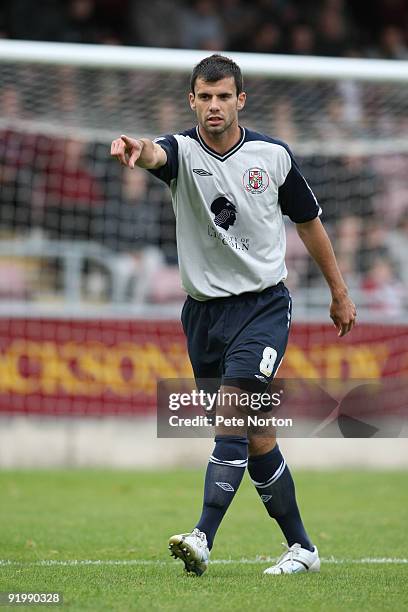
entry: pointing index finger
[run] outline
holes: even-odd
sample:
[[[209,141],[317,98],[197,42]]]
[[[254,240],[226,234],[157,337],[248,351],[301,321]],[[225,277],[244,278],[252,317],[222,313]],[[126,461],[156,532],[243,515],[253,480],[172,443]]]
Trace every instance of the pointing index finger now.
[[[124,143],[128,146],[132,146],[133,142],[132,141],[134,140],[129,137],[125,135],[121,135],[121,138]]]

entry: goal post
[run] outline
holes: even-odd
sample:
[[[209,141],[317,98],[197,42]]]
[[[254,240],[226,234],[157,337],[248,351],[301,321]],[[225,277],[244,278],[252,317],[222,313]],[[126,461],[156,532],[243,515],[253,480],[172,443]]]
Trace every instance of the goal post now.
[[[60,65],[106,69],[153,70],[189,73],[194,65],[202,59],[206,52],[201,50],[169,49],[145,47],[131,47],[67,43],[55,43],[0,39],[0,62],[30,63],[52,65]],[[223,55],[230,57],[236,61],[247,75],[307,79],[355,79],[374,82],[407,82],[408,61],[393,61],[378,59],[366,59],[249,53],[221,51]]]
[[[193,66],[206,55],[204,51],[22,41],[1,39],[0,44],[0,71],[3,89],[19,84],[26,103],[25,114],[45,129],[57,115],[60,125],[80,130],[84,133],[99,132],[99,139],[117,133],[118,129],[131,128],[135,125],[149,131],[155,126],[148,118],[158,104],[170,101],[177,105],[181,116],[178,120],[182,123],[193,118],[182,102],[188,91],[188,78]],[[371,145],[389,135],[374,130],[374,123],[382,113],[396,113],[395,118],[405,120],[408,80],[408,61],[400,61],[278,55],[224,52],[241,66],[247,82],[246,88],[250,96],[247,113],[253,125],[261,127],[269,122],[268,109],[273,112],[277,101],[284,99],[292,104],[300,127],[311,117],[321,118],[322,105],[344,98],[348,106],[345,110],[349,122],[368,122],[368,138],[360,139],[356,131],[349,145],[371,141]],[[80,111],[74,118],[63,104],[58,107],[58,100],[52,96],[61,87],[74,88]],[[123,116],[109,115],[109,107],[104,109],[100,96],[118,98],[114,102],[122,108]],[[299,135],[299,144],[306,148],[313,132],[304,125]],[[404,134],[397,130],[394,134],[394,144],[389,143],[387,147],[404,148],[403,140]],[[2,124],[10,119],[2,108]],[[15,118],[24,119],[24,113],[14,112]],[[353,88],[360,84],[361,90],[359,97]],[[105,110],[106,114],[97,116],[98,110]],[[125,125],[116,123],[118,118],[125,121]]]

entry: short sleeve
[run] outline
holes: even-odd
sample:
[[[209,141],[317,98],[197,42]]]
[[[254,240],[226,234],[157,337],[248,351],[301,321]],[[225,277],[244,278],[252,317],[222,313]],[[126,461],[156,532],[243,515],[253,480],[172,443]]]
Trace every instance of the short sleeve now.
[[[167,157],[167,161],[165,165],[156,169],[150,169],[149,172],[169,185],[173,179],[177,179],[178,169],[178,143],[176,139],[173,135],[167,135],[157,138],[153,141],[165,150]]]
[[[285,148],[290,157],[290,168],[283,182],[279,188],[279,202],[283,214],[288,215],[291,220],[296,223],[303,223],[312,220],[321,214],[321,209],[314,194],[303,176],[295,159],[289,148],[285,146]]]

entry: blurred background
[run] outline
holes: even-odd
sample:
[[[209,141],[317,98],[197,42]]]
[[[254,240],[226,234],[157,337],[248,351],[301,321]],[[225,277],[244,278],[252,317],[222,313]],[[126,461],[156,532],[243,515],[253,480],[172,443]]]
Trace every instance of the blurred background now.
[[[174,218],[168,189],[143,170],[127,171],[109,157],[110,140],[122,133],[153,137],[186,129],[194,123],[187,104],[189,73],[178,68],[149,70],[139,66],[103,67],[103,59],[113,47],[146,47],[170,49],[237,52],[347,58],[386,59],[391,66],[408,59],[408,4],[406,0],[347,1],[243,0],[166,1],[162,0],[2,0],[0,7],[0,246],[0,412],[0,464],[139,465],[140,456],[134,452],[135,439],[148,439],[152,452],[144,454],[144,466],[157,462],[157,440],[153,441],[156,383],[159,378],[189,377],[191,372],[178,319],[184,297],[178,275]],[[291,224],[287,223],[289,286],[296,301],[291,344],[281,371],[281,376],[371,379],[408,374],[408,81],[390,79],[383,66],[378,78],[307,78],[249,74],[245,80],[249,98],[241,123],[289,142],[323,210],[322,218],[334,244],[340,266],[359,309],[359,324],[351,336],[339,343],[328,320],[329,293]],[[102,57],[99,68],[78,62],[53,63],[51,46],[47,62],[32,61],[28,49],[25,61],[9,59],[7,40],[40,42],[97,44]],[[354,460],[370,462],[363,444]],[[184,455],[174,444],[171,451],[174,464]],[[408,461],[402,450],[395,461]],[[340,445],[338,461],[346,459]]]
[[[80,43],[106,44],[213,50],[221,50],[330,56],[372,57],[391,59],[408,59],[407,25],[408,17],[406,0],[374,0],[369,3],[363,0],[255,0],[250,3],[240,0],[175,0],[171,4],[163,0],[38,0],[2,0],[0,11],[0,31],[3,38]]]

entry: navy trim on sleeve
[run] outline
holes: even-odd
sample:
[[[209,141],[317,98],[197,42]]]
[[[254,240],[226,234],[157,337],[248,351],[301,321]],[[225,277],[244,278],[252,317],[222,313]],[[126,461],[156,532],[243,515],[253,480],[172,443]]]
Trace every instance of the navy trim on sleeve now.
[[[284,182],[279,188],[279,202],[283,214],[288,215],[291,220],[296,223],[303,223],[312,220],[321,214],[321,209],[311,189],[303,176],[295,159],[289,147],[285,142],[251,130],[246,130],[246,136],[245,141],[259,141],[268,142],[282,146],[286,150],[290,157],[291,161],[291,168],[288,173]]]
[[[288,215],[291,220],[296,223],[304,223],[312,220],[321,214],[321,209],[314,195],[307,182],[301,173],[296,161],[288,149],[291,159],[291,168],[284,182],[279,188],[278,192],[279,202],[283,214]]]
[[[178,172],[178,143],[176,139],[173,135],[168,135],[157,138],[154,142],[161,146],[165,150],[167,157],[167,161],[165,165],[156,169],[149,169],[149,172],[169,185],[172,180],[177,178]]]

